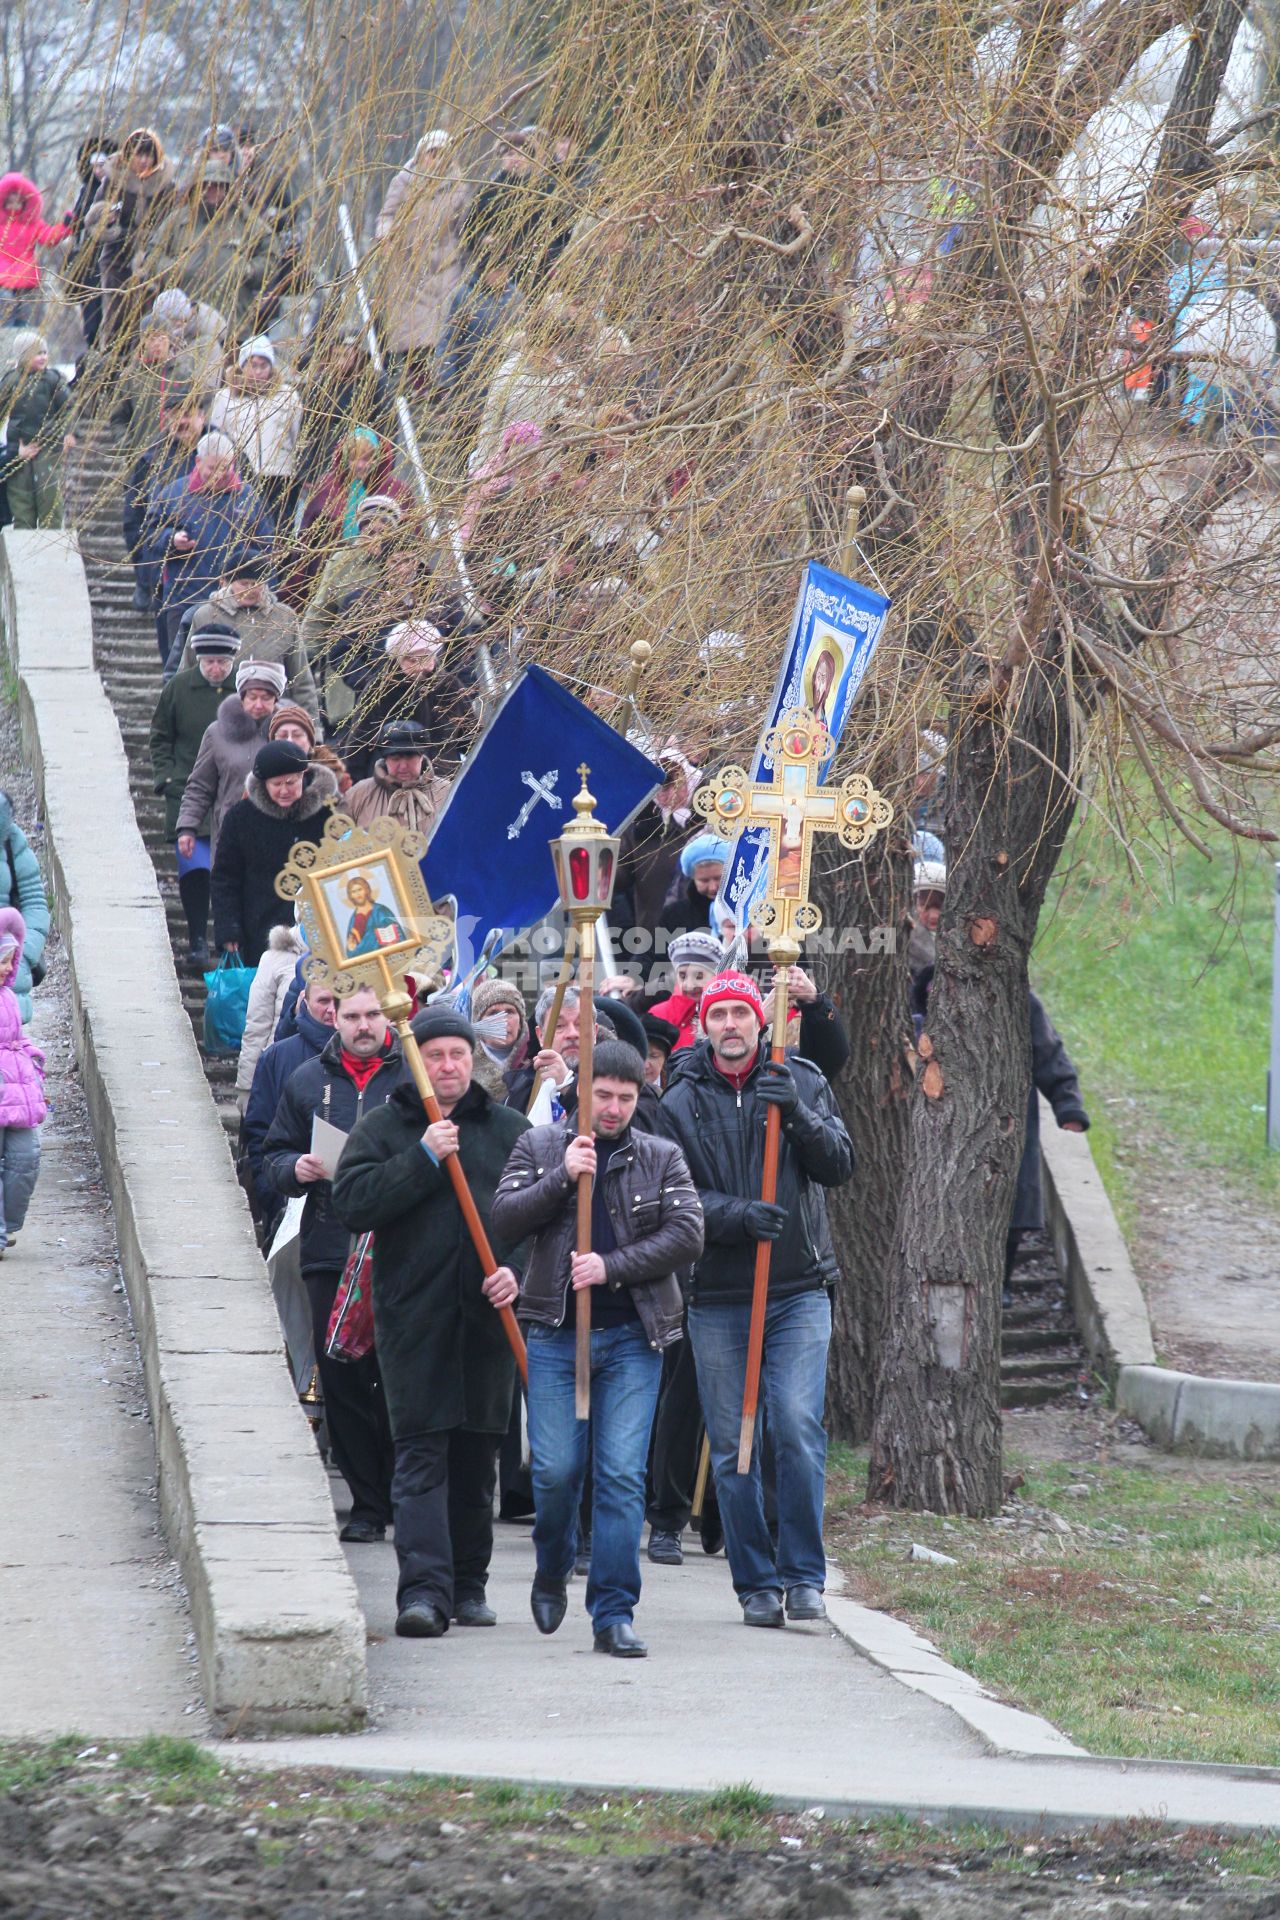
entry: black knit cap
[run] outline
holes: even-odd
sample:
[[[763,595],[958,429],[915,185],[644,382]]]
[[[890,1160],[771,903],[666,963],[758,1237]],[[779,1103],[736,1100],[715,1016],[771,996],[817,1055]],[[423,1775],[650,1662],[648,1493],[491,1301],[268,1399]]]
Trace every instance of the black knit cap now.
[[[253,765],[253,772],[260,781],[306,772],[310,764],[306,753],[296,744],[288,741],[274,740],[266,743],[257,752]]]
[[[454,1037],[463,1039],[475,1051],[476,1037],[471,1023],[452,1006],[445,1004],[431,1004],[418,1013],[411,1022],[411,1031],[421,1047],[432,1039]]]

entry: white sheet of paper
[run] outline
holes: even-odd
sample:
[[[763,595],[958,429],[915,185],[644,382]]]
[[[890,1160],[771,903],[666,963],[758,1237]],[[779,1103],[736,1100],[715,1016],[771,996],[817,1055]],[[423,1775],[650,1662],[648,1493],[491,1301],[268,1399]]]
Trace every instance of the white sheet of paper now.
[[[316,1115],[313,1119],[310,1153],[321,1160],[327,1178],[331,1180],[335,1177],[338,1162],[348,1137],[347,1133]]]

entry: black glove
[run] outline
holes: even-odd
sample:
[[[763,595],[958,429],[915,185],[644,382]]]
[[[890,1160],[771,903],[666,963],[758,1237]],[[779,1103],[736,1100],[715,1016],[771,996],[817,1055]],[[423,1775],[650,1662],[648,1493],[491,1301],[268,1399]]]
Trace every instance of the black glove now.
[[[791,1068],[784,1062],[767,1061],[761,1069],[757,1085],[760,1097],[767,1102],[778,1107],[784,1118],[795,1112],[799,1104],[799,1094]]]
[[[762,1201],[749,1202],[743,1217],[743,1223],[748,1236],[757,1241],[772,1241],[780,1237],[786,1223],[786,1211],[782,1206]]]

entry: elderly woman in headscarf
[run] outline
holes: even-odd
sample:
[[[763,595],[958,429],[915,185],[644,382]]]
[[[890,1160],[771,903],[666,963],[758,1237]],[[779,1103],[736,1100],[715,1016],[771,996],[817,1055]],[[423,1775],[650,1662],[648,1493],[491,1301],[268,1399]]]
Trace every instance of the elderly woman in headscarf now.
[[[470,191],[461,171],[453,135],[437,128],[420,138],[411,161],[396,174],[388,190],[375,228],[379,259],[378,308],[387,351],[401,359],[406,372],[414,378],[428,371],[462,272],[461,224]]]
[[[411,502],[408,490],[393,475],[394,452],[390,444],[369,426],[354,427],[342,441],[328,470],[304,507],[283,596],[295,605],[307,600],[311,584],[333,551],[343,543],[356,540],[362,532],[360,509],[365,499],[393,500],[405,507]]]
[[[455,669],[445,635],[429,617],[397,622],[384,637],[381,658],[355,650],[342,665],[343,677],[356,697],[355,710],[343,734],[341,748],[352,778],[359,782],[373,773],[379,737],[388,723],[414,721],[424,730],[424,750],[438,774],[449,778],[469,746],[478,724],[464,677]]]

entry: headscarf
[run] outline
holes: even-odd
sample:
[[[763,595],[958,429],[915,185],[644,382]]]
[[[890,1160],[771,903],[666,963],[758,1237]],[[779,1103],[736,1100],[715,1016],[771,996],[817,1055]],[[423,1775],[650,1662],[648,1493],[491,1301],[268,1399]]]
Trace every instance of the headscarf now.
[[[341,531],[343,539],[354,539],[359,535],[358,508],[370,491],[369,480],[376,472],[376,456],[381,451],[382,443],[380,436],[371,428],[357,425],[346,437],[347,441],[358,440],[370,447],[375,456],[375,464],[366,476],[351,475],[349,482],[341,522]]]

